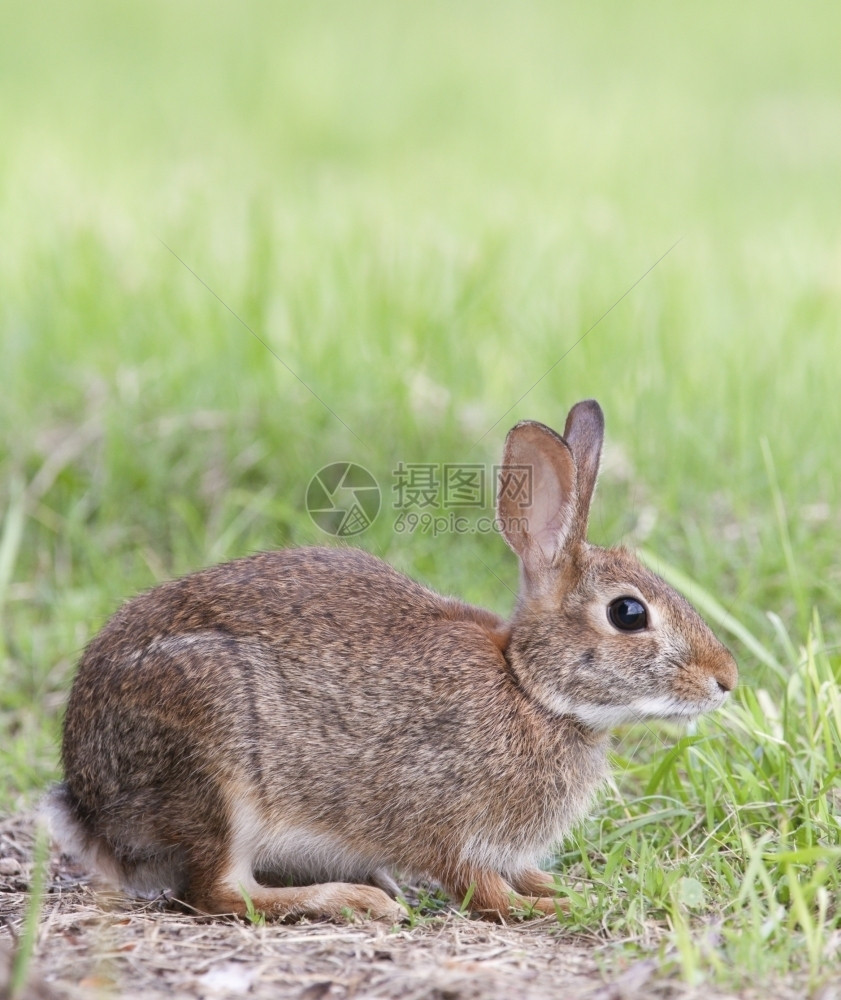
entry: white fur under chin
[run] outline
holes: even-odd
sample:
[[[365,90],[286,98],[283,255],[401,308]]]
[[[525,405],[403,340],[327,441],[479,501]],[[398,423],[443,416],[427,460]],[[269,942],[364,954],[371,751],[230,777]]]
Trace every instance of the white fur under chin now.
[[[693,720],[702,714],[720,707],[726,696],[712,696],[702,702],[688,702],[669,696],[646,697],[637,699],[626,705],[599,704],[575,701],[562,695],[558,695],[552,698],[551,708],[556,714],[572,716],[594,731],[605,732],[615,727],[658,719],[665,720]]]

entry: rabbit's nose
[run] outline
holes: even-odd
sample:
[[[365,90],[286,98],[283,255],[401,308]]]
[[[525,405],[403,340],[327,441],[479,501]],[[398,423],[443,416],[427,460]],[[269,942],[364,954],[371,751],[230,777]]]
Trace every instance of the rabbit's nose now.
[[[713,675],[720,690],[726,693],[731,691],[736,687],[738,679],[738,671],[734,658],[727,652],[716,665],[713,671]]]

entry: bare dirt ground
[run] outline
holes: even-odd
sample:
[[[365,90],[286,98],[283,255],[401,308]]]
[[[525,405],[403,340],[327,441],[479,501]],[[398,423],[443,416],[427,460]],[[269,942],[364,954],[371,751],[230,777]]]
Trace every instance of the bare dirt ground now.
[[[19,997],[70,1000],[93,997],[158,998],[261,998],[307,1000],[398,997],[413,1000],[509,1000],[513,998],[580,1000],[713,1000],[797,997],[798,992],[761,990],[731,994],[691,988],[674,977],[664,976],[657,960],[621,960],[614,943],[599,937],[565,937],[553,917],[500,927],[450,912],[412,928],[394,928],[371,922],[348,925],[305,923],[260,926],[240,921],[183,914],[94,893],[80,872],[63,859],[52,857],[28,980]],[[0,997],[7,996],[12,957],[21,942],[28,905],[34,838],[32,815],[0,820]]]

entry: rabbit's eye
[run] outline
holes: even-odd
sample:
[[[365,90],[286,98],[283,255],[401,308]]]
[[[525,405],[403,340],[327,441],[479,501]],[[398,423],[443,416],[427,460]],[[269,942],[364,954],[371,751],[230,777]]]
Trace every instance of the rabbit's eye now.
[[[639,601],[630,597],[623,597],[615,600],[608,606],[607,610],[609,621],[618,629],[624,631],[635,631],[643,629],[647,626],[647,612],[645,606]]]

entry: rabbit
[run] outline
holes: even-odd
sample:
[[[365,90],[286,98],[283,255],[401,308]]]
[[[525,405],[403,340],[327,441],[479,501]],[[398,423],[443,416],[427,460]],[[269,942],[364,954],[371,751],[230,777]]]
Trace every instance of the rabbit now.
[[[53,790],[47,808],[57,840],[110,884],[148,898],[164,892],[202,913],[247,915],[251,906],[271,919],[355,917],[399,921],[404,915],[396,875],[428,877],[479,916],[503,921],[520,913],[558,913],[555,876],[537,866],[587,810],[606,773],[610,728],[643,719],[690,719],[721,706],[738,681],[735,661],[687,601],[623,548],[602,549],[586,542],[588,514],[599,468],[604,422],[598,402],[588,399],[571,408],[562,436],[539,422],[521,421],[507,435],[498,490],[497,523],[520,562],[520,592],[511,620],[431,591],[362,549],[315,547],[263,552],[164,583],[124,604],[85,649],[67,704],[62,746],[65,781]]]

